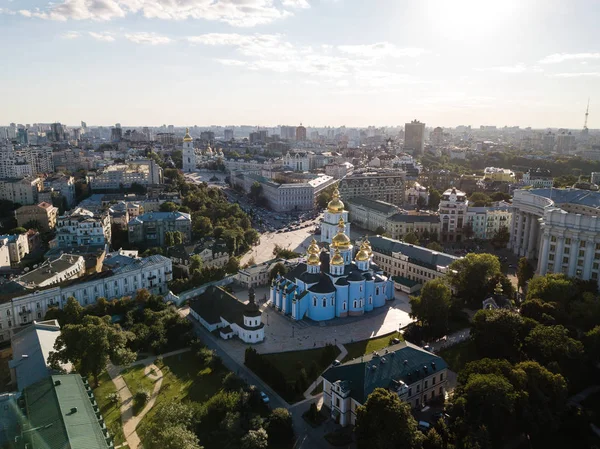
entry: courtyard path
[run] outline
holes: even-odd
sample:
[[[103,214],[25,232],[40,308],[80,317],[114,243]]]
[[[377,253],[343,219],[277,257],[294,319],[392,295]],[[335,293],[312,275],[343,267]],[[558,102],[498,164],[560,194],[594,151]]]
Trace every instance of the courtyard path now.
[[[303,396],[307,399],[309,399],[313,398],[312,392],[323,379],[320,375],[307,389],[303,394]],[[342,360],[347,356],[348,352],[344,345],[340,344],[342,343],[337,343],[337,347],[340,349],[340,353],[337,358],[337,360]],[[319,395],[315,395],[314,397],[315,397]]]
[[[133,413],[133,396],[121,374],[122,371],[125,367],[108,364],[107,370],[116,388],[120,398],[121,404],[120,411],[124,435],[128,446],[132,449],[138,449],[142,448],[141,441],[136,431],[138,424],[154,405],[161,387],[163,379],[162,371],[154,364],[154,360],[159,356],[153,356],[137,361],[128,366],[141,365],[145,365],[144,374],[154,382],[154,387],[149,400],[142,411],[136,417]],[[170,352],[161,355],[163,358],[189,351],[190,347],[179,350]]]

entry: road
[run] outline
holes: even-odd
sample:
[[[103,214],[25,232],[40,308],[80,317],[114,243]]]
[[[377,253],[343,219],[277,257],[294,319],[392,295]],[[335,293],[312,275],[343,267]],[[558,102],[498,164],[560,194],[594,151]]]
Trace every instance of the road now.
[[[229,356],[216,337],[209,332],[199,323],[188,314],[186,308],[179,310],[180,314],[187,317],[193,324],[195,333],[208,348],[215,351],[229,370],[235,373],[247,382],[248,384],[255,385],[270,397],[270,408],[285,408],[289,410],[292,416],[294,428],[297,440],[294,449],[331,449],[332,447],[323,437],[328,428],[325,424],[316,429],[314,429],[307,424],[301,416],[309,408],[311,403],[316,403],[321,400],[322,394],[293,405],[290,405],[249,369],[244,365],[239,363]]]

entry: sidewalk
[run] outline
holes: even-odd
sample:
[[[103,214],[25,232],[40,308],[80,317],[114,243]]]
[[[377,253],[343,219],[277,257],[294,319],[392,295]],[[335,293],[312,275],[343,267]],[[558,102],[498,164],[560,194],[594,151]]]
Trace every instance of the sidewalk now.
[[[307,389],[303,394],[303,395],[306,399],[310,399],[314,397],[311,394],[312,392],[322,380],[322,376],[319,376]],[[348,352],[345,347],[341,343],[337,343],[337,347],[340,349],[340,353],[337,358],[337,360],[342,360],[347,356]],[[315,395],[315,397],[317,396],[319,395]]]

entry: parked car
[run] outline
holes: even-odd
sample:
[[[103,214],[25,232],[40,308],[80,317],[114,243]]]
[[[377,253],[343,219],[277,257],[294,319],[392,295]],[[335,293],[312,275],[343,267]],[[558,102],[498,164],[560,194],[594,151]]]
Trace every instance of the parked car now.
[[[432,415],[433,421],[437,423],[440,419],[446,422],[450,417],[447,413],[441,412],[437,412]]]
[[[335,360],[332,362],[332,366],[337,366],[341,365],[341,362],[340,361],[336,359],[337,360]]]
[[[425,433],[429,431],[431,427],[431,425],[429,422],[425,421],[419,421],[418,424],[418,429],[423,432]]]
[[[262,390],[260,393],[261,399],[264,404],[268,404],[270,403],[270,399]]]

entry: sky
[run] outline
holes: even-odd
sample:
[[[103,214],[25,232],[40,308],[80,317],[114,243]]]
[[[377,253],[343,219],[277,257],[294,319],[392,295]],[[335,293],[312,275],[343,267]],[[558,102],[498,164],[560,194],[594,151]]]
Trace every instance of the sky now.
[[[586,104],[590,97],[589,128],[600,128],[600,43],[598,27],[600,0],[121,0],[0,0],[0,124],[61,122],[74,125],[83,120],[89,125],[157,126],[162,124],[187,125],[242,125],[273,126],[283,124],[313,126],[397,126],[416,118],[430,126],[483,125],[582,128]]]

